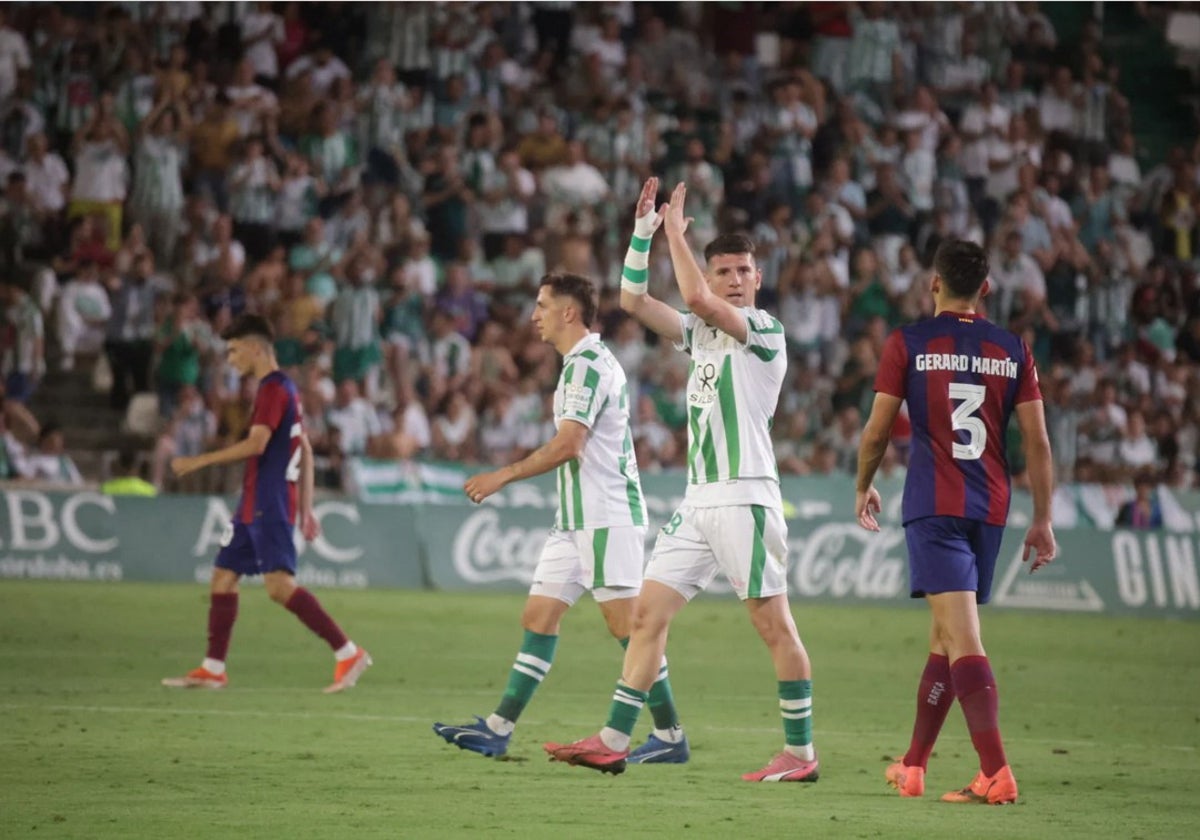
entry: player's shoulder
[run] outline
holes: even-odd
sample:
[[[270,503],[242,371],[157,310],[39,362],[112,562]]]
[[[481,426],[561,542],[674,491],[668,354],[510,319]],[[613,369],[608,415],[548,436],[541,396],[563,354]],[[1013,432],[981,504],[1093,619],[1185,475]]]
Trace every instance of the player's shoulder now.
[[[766,310],[749,307],[745,307],[741,309],[745,315],[749,329],[754,332],[761,334],[776,334],[781,335],[785,332],[781,321]]]

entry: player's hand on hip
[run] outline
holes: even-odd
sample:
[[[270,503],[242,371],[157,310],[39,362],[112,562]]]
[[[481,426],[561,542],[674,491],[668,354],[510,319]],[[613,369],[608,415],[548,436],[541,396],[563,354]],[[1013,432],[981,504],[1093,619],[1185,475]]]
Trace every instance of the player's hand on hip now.
[[[660,215],[665,214],[665,223],[669,233],[684,234],[693,219],[684,215],[684,207],[687,189],[685,183],[681,182],[675,187],[672,193],[669,204],[660,209]]]
[[[1030,566],[1030,574],[1054,560],[1057,552],[1056,542],[1051,524],[1046,522],[1031,524],[1025,536],[1024,545],[1023,562],[1028,562],[1032,559]]]
[[[497,471],[481,473],[471,477],[464,483],[464,491],[472,502],[479,503],[502,488],[505,482]]]
[[[312,510],[302,511],[300,515],[300,526],[302,535],[306,541],[312,541],[321,535],[321,527],[319,521]]]
[[[856,517],[860,526],[867,530],[877,532],[881,530],[875,515],[881,512],[881,497],[877,490],[872,486],[866,491],[856,491],[856,498],[855,507]]]

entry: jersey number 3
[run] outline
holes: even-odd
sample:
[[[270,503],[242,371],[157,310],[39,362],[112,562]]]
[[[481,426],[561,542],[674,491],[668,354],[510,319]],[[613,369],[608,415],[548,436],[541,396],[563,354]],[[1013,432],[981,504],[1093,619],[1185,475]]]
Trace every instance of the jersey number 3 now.
[[[296,483],[300,476],[300,463],[302,455],[303,447],[299,445],[293,453],[288,463],[285,474],[285,480],[290,483]],[[290,439],[298,438],[301,434],[301,423],[294,423],[291,428],[290,433]]]
[[[949,399],[962,401],[954,410],[951,417],[952,427],[955,432],[966,431],[968,438],[967,443],[954,442],[952,448],[953,457],[962,460],[978,460],[986,449],[987,431],[984,422],[974,414],[982,406],[986,396],[986,388],[981,385],[952,382],[949,386]]]

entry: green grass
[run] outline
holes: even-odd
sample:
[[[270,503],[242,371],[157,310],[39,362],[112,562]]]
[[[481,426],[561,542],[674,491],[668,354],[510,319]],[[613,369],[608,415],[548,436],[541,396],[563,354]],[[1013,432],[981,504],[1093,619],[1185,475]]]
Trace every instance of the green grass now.
[[[906,748],[927,619],[920,609],[798,605],[795,612],[816,667],[815,722],[823,776],[817,785],[756,785],[740,782],[739,773],[759,767],[782,743],[770,663],[737,603],[699,600],[678,618],[669,651],[673,684],[695,753],[690,765],[635,767],[617,778],[546,762],[540,743],[589,735],[603,722],[620,655],[593,606],[585,602],[568,617],[555,667],[522,721],[508,762],[453,750],[430,733],[432,720],[459,721],[493,709],[519,639],[520,598],[389,591],[321,593],[325,603],[377,660],[357,689],[335,697],[320,694],[331,673],[329,652],[259,590],[245,591],[233,645],[228,691],[170,691],[157,681],[193,666],[202,652],[207,595],[196,585],[1,583],[0,588],[0,838],[254,837],[303,838],[380,837],[810,837],[1135,838],[1194,837],[1200,830],[1196,783],[1200,776],[1200,627],[1194,624],[986,611],[985,633],[1000,685],[1002,726],[1023,797],[1014,808],[969,807],[897,798],[881,780],[886,758]],[[974,775],[976,759],[957,708],[945,729],[928,777],[932,794],[963,785]]]

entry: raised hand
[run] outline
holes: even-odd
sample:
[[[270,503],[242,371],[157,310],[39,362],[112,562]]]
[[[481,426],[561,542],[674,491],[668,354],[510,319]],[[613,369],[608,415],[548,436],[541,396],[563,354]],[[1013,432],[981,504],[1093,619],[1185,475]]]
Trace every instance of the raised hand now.
[[[695,219],[684,216],[684,205],[687,191],[684,183],[680,182],[672,193],[669,203],[659,210],[659,216],[665,215],[665,223],[669,233],[680,235],[685,233],[689,224]]]
[[[666,204],[656,214],[655,203],[659,184],[658,177],[650,177],[644,183],[636,206],[635,217],[635,234],[643,238],[650,238],[662,223],[666,207]]]

